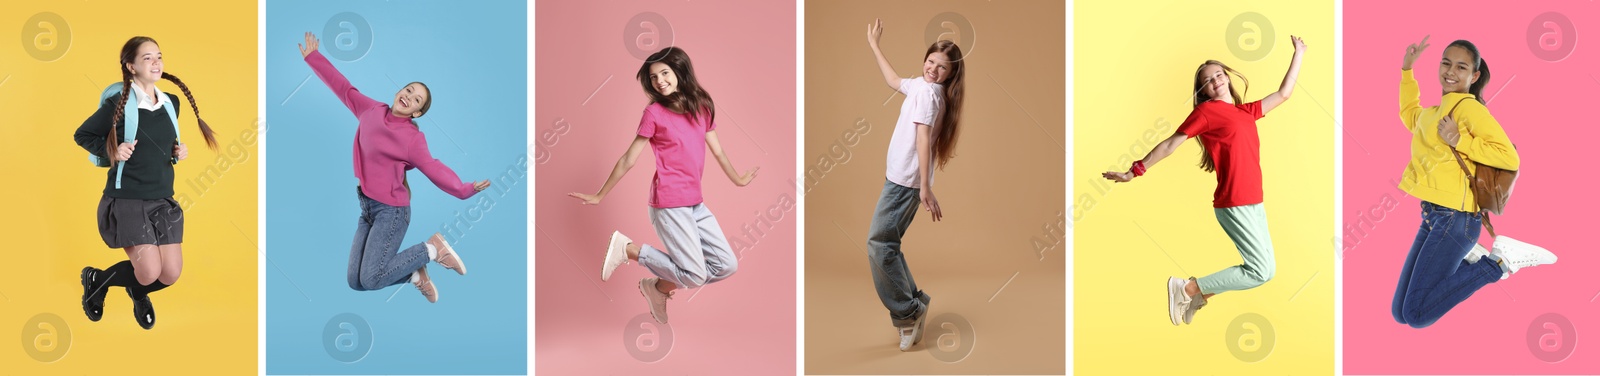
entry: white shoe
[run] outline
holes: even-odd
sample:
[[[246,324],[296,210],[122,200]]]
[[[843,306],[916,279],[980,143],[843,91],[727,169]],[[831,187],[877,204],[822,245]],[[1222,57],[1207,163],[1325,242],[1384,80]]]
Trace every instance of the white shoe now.
[[[668,323],[668,316],[666,310],[666,300],[671,299],[671,294],[661,292],[656,288],[656,284],[659,278],[651,277],[640,279],[639,286],[641,293],[646,299],[650,309],[653,318],[658,322],[664,324]]]
[[[615,269],[619,266],[626,263],[628,259],[626,252],[626,246],[631,243],[631,239],[625,236],[616,230],[611,237],[607,248],[601,275],[603,281],[607,281]]]
[[[1503,267],[1506,271],[1502,278],[1506,278],[1523,268],[1541,265],[1554,264],[1557,260],[1557,256],[1543,248],[1516,240],[1506,236],[1499,236],[1495,240],[1491,254],[1500,258]]]
[[[1183,290],[1189,280],[1176,277],[1170,277],[1167,284],[1169,309],[1169,317],[1172,324],[1176,326],[1180,324],[1180,320],[1188,309],[1192,301],[1190,296]]]
[[[1192,297],[1191,296],[1192,302],[1184,312],[1182,319],[1182,324],[1191,324],[1194,316],[1196,312],[1208,303],[1203,294]]]
[[[916,318],[910,327],[905,327],[897,328],[900,335],[900,340],[899,349],[902,351],[908,351],[914,345],[920,342],[923,335],[923,331],[929,311],[929,305],[932,297],[924,293],[923,298],[924,309]]]
[[[1472,248],[1464,258],[1465,261],[1469,264],[1476,264],[1482,257],[1490,254],[1489,250],[1483,248],[1480,244],[1474,243]]]

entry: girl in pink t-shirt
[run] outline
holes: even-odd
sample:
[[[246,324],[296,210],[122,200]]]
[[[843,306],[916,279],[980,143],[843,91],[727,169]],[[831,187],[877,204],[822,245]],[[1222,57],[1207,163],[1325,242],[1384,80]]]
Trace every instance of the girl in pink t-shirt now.
[[[1118,182],[1127,182],[1145,173],[1147,169],[1168,156],[1189,138],[1197,138],[1202,150],[1201,168],[1217,175],[1218,184],[1214,196],[1214,216],[1235,245],[1244,262],[1200,278],[1170,277],[1166,284],[1170,322],[1174,325],[1191,323],[1194,313],[1217,293],[1255,288],[1269,281],[1275,273],[1275,259],[1263,203],[1262,181],[1256,120],[1288,100],[1295,86],[1306,46],[1299,37],[1290,36],[1294,50],[1291,62],[1278,90],[1255,102],[1243,103],[1242,92],[1233,90],[1230,74],[1243,79],[1241,74],[1216,60],[1208,60],[1197,68],[1194,83],[1194,109],[1175,134],[1154,147],[1144,159],[1133,162],[1128,172],[1103,172],[1104,178]]]
[[[644,110],[636,135],[600,190],[596,194],[568,193],[586,205],[598,205],[633,165],[644,148],[648,145],[656,156],[656,173],[652,181],[648,202],[651,221],[666,249],[636,244],[618,231],[612,234],[600,276],[606,281],[618,266],[629,260],[636,260],[656,276],[641,279],[638,286],[649,306],[652,315],[659,323],[668,323],[665,302],[676,288],[695,288],[728,278],[736,271],[738,261],[716,219],[704,203],[701,191],[701,173],[704,168],[705,150],[709,149],[729,179],[737,186],[744,187],[753,180],[759,167],[740,175],[720,146],[715,130],[715,109],[711,97],[697,82],[689,57],[680,47],[669,47],[649,56],[635,76],[652,101]]]

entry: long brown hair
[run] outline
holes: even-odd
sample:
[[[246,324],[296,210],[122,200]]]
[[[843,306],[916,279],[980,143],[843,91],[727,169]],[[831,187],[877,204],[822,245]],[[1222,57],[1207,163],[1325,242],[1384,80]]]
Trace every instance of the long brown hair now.
[[[707,125],[713,123],[715,116],[715,105],[710,95],[697,81],[690,58],[683,49],[675,46],[663,49],[649,56],[635,74],[643,89],[651,99],[652,103],[659,103],[675,113],[686,114],[692,119],[698,120],[700,116],[708,116]],[[650,66],[658,62],[666,64],[677,77],[676,92],[670,95],[661,95],[650,82]]]
[[[932,153],[935,160],[935,165],[941,170],[953,156],[953,151],[959,135],[959,123],[962,107],[964,87],[964,62],[961,50],[954,42],[947,40],[940,40],[929,46],[923,57],[936,53],[944,53],[951,64],[951,71],[943,84],[944,107],[941,116],[942,121],[935,129],[932,146]]]
[[[116,105],[110,131],[107,138],[107,159],[114,159],[119,142],[117,140],[117,129],[125,115],[125,106],[130,96],[132,73],[126,66],[137,58],[137,50],[144,42],[157,43],[153,38],[142,36],[137,36],[128,40],[122,48],[119,57],[119,69],[122,79],[122,91]],[[170,81],[179,87],[193,108],[201,132],[208,146],[213,150],[217,150],[217,143],[212,129],[200,116],[198,106],[189,88],[178,77],[163,71],[161,78]],[[163,95],[159,90],[155,90],[155,95]]]
[[[1244,82],[1246,92],[1248,88],[1248,79],[1242,74],[1221,62],[1216,60],[1207,60],[1196,69],[1194,84],[1194,108],[1213,99],[1202,90],[1207,81],[1202,72],[1208,65],[1216,65],[1222,68],[1226,74],[1231,74]],[[1197,142],[1201,149],[1201,159],[1199,166],[1207,172],[1215,172],[1215,162],[1209,154],[1204,142]],[[1243,92],[1234,89],[1231,79],[1228,88],[1235,105],[1243,103],[1242,97]],[[1197,141],[1202,141],[1199,136],[1196,136]]]

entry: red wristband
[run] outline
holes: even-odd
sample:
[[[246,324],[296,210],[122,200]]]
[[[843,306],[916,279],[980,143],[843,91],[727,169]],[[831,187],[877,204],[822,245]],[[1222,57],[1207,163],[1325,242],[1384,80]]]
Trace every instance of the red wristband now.
[[[1135,161],[1132,165],[1130,172],[1134,174],[1135,178],[1144,175],[1147,170],[1143,161],[1141,160],[1139,161]]]

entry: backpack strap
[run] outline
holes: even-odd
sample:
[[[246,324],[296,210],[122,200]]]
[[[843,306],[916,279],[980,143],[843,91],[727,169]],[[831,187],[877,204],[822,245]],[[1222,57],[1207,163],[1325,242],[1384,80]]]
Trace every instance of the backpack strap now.
[[[159,93],[166,96],[167,100],[163,102],[163,107],[166,111],[173,127],[174,135],[174,140],[180,144],[182,143],[181,138],[181,134],[178,119],[178,112],[175,107],[173,97],[164,93]],[[173,156],[171,163],[176,164],[177,162],[176,156]]]
[[[1472,185],[1476,180],[1475,174],[1467,166],[1455,147],[1451,146],[1451,153],[1455,158],[1463,172],[1466,176],[1468,180],[1468,191],[1473,190]],[[1477,213],[1482,220],[1483,225],[1492,238],[1497,237],[1488,212],[1480,208],[1479,212]],[[1447,116],[1453,116],[1454,109],[1462,102],[1470,98],[1463,98],[1456,103],[1447,114]]]
[[[137,95],[130,95],[131,99],[126,102],[124,107],[123,141],[136,140],[139,123],[139,117]],[[117,170],[114,185],[114,189],[120,189],[126,161],[120,163],[116,163]],[[121,86],[120,82],[113,85]]]

